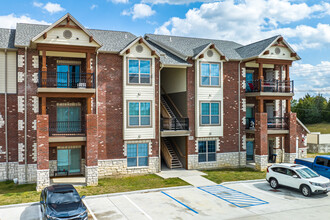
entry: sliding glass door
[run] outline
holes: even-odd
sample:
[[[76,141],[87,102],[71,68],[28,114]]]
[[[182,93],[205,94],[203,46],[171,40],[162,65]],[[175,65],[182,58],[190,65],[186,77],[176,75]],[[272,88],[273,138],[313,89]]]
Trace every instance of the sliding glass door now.
[[[57,170],[61,172],[62,171],[68,171],[69,174],[77,174],[81,172],[80,167],[81,167],[80,163],[81,159],[81,149],[79,148],[75,148],[71,149],[58,149],[57,152]]]
[[[57,87],[62,88],[77,88],[77,86],[80,80],[80,66],[78,65],[57,65]]]
[[[81,132],[81,107],[79,106],[57,106],[57,132],[61,133],[69,133],[71,132],[76,133]]]

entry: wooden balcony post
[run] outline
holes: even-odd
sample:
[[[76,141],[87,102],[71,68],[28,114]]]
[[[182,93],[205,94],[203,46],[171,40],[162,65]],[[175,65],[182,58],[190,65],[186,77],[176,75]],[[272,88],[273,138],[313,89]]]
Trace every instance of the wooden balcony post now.
[[[263,113],[264,111],[264,104],[263,99],[260,98],[258,101],[259,111],[259,113]]]
[[[289,65],[284,66],[286,67],[286,87],[285,91],[288,92],[290,92],[290,88],[291,90],[290,85],[291,87],[290,82],[289,67]]]
[[[286,112],[289,113],[291,112],[291,99],[292,98],[286,100]]]
[[[46,50],[43,50],[42,53],[42,87],[46,87],[47,85],[47,72],[46,57]]]
[[[260,81],[260,92],[264,91],[263,90],[263,82],[264,84],[263,80],[264,82],[263,71],[263,64],[261,63],[259,63],[259,68],[258,77]]]
[[[87,100],[87,114],[91,114],[91,97],[88,97]]]
[[[42,97],[41,100],[42,98],[42,115],[46,115],[46,97]]]

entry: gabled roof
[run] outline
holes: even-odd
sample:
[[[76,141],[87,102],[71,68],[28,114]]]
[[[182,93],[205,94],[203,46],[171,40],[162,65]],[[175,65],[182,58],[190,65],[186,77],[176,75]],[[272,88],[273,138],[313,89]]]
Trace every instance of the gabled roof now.
[[[214,44],[216,48],[221,49],[221,51],[227,59],[234,60],[241,60],[240,56],[235,49],[243,45],[236,43],[232,41],[227,41],[211,39],[184,37],[164,35],[146,34],[146,38],[157,44],[165,49],[169,50],[170,52],[175,51],[174,55],[182,54],[179,58],[188,57],[194,57],[198,54],[209,44]]]
[[[248,45],[237,48],[236,51],[239,53],[243,60],[249,58],[253,58],[261,56],[264,52],[282,37],[281,35],[277,35],[270,38],[265,39]],[[286,41],[282,38],[282,41],[288,48],[292,53],[296,53],[295,52]],[[300,58],[297,54],[297,59],[301,59]]]
[[[15,35],[16,31],[13,29],[6,29],[0,28],[0,49],[15,49],[14,43]]]
[[[198,57],[202,54],[204,54],[207,49],[209,49],[213,44],[214,46],[214,50],[216,50],[221,56],[225,56],[224,55],[213,43],[209,43],[209,44],[201,46],[201,47],[195,49],[195,52],[201,51],[198,54],[193,57],[193,59],[198,59]],[[228,58],[224,58],[227,60],[228,60]]]
[[[100,46],[102,46],[102,43],[97,40],[86,28],[82,25],[69,13],[68,13],[62,17],[51,25],[49,26],[44,30],[34,37],[33,36],[32,41],[34,41],[40,38],[45,33],[46,33],[55,27],[63,21],[68,18],[74,22],[82,31],[90,37],[93,37],[93,40]]]
[[[240,55],[242,58],[243,59],[255,57],[259,56],[265,50],[275,41],[281,36],[278,35],[273,37],[259,41],[248,45],[237,48],[236,50]]]
[[[97,51],[102,52],[117,53],[127,46],[130,42],[136,38],[136,36],[128,32],[113,31],[103,30],[87,29],[95,38],[102,42],[102,47]],[[49,27],[49,25],[27,24],[22,23],[18,23],[16,28],[15,43],[15,47],[29,47],[32,38]]]
[[[124,48],[118,53],[121,55],[123,55],[126,51],[126,50],[130,48],[135,44],[141,40],[151,51],[155,51],[155,56],[156,54],[159,58],[160,56],[148,42],[142,37],[138,37],[135,39]]]
[[[150,41],[147,42],[155,49],[155,51],[159,53],[160,55],[160,61],[163,65],[168,66],[192,66],[188,62],[184,60],[165,49]]]

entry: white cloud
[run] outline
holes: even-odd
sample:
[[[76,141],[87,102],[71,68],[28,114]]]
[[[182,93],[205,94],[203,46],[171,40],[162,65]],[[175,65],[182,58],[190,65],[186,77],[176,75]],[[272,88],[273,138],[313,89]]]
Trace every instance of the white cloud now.
[[[188,4],[198,2],[216,2],[220,0],[142,0],[143,3],[160,4],[166,4],[177,5]]]
[[[37,2],[33,2],[33,6],[41,8],[43,5],[43,3]]]
[[[12,14],[1,16],[0,17],[0,27],[3,28],[16,28],[16,24],[19,23],[25,23],[42,24],[46,24],[48,25],[49,23],[45,21],[39,21],[31,18],[27,16],[23,15],[19,17],[12,13]]]
[[[92,10],[93,10],[99,6],[95,4],[94,4],[89,8]]]
[[[50,13],[52,14],[55,13],[60,12],[65,10],[66,9],[62,8],[60,4],[48,2],[43,8],[44,9]]]
[[[162,34],[170,34],[184,36],[189,36],[233,40],[245,44],[278,34],[284,35],[284,37],[301,39],[301,43],[294,45],[296,49],[302,49],[308,47],[316,47],[323,43],[330,43],[330,32],[328,24],[319,24],[315,28],[304,25],[297,26],[296,28],[278,28],[279,25],[285,25],[317,16],[322,16],[326,13],[330,12],[330,4],[324,3],[309,6],[305,3],[294,3],[288,0],[248,0],[242,1],[224,0],[220,2],[208,3],[201,4],[200,8],[189,9],[184,18],[173,17],[155,30],[155,33]]]
[[[132,16],[133,21],[134,20],[140,18],[150,17],[151,16],[155,14],[155,12],[149,5],[143,4],[135,4],[133,7],[128,10],[124,10],[121,15]]]
[[[66,10],[63,8],[62,8],[60,4],[48,2],[48,3],[44,5],[43,3],[37,2],[33,2],[33,6],[41,8],[47,11],[52,14]]]
[[[110,1],[117,4],[120,3],[124,3],[125,4],[129,3],[129,0],[108,0],[106,1]]]
[[[295,80],[294,81],[295,89],[295,99],[303,97],[307,93],[314,94],[321,93],[325,97],[330,97],[330,91],[329,80],[330,62],[328,61],[322,61],[316,65],[306,64],[298,62],[294,62],[292,67],[290,70],[291,79]]]

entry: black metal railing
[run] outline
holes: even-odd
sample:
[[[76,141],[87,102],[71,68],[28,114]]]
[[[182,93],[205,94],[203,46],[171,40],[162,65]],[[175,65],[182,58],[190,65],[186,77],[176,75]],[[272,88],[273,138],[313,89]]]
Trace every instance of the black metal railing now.
[[[255,118],[246,118],[246,129],[254,129],[255,127]]]
[[[273,118],[268,118],[267,121],[267,128],[270,129],[284,130],[288,129],[288,124],[287,122],[288,118],[286,117],[275,117]]]
[[[247,81],[246,84],[246,93],[255,92],[267,92],[286,93],[294,93],[294,82],[292,79],[291,81],[285,80],[256,80],[252,81]]]
[[[52,136],[61,135],[78,136],[85,135],[86,127],[85,121],[52,121],[54,122],[49,122],[49,135]]]
[[[41,71],[40,70],[39,75],[38,87],[55,88],[95,88],[95,74],[93,73],[86,73],[64,72],[59,72]]]
[[[175,130],[173,131],[180,130],[189,130],[189,118],[179,118],[181,119],[173,118],[161,118],[161,130]]]

